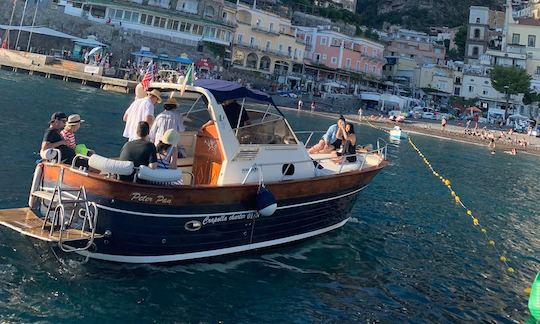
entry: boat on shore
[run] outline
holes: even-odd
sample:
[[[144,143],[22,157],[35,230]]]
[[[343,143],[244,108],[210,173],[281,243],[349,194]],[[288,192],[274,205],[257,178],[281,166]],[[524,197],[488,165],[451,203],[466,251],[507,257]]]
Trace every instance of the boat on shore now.
[[[376,150],[356,154],[356,162],[337,164],[329,154],[310,155],[285,118],[267,94],[245,88],[235,83],[218,80],[198,80],[180,96],[181,84],[152,82],[149,89],[159,89],[163,96],[175,97],[190,123],[179,141],[187,156],[178,160],[178,169],[154,170],[146,167],[134,168],[132,162],[115,160],[95,154],[89,157],[77,155],[71,165],[58,163],[60,151],[50,150],[35,168],[28,207],[0,210],[0,224],[33,238],[53,243],[62,250],[101,260],[126,263],[165,263],[208,258],[277,246],[317,236],[341,227],[350,219],[350,212],[359,194],[386,165],[386,145],[378,143]],[[229,120],[231,113],[221,104],[229,100],[238,100],[242,107],[235,120]],[[135,173],[135,181],[119,181],[119,176]],[[244,110],[249,118],[249,123],[240,125]],[[90,167],[76,167],[84,160]],[[261,102],[266,109],[260,109]]]

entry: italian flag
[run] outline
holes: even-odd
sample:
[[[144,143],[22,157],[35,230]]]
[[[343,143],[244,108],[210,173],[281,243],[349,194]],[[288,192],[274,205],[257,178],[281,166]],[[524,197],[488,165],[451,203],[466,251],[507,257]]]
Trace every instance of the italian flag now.
[[[184,77],[183,82],[181,87],[181,91],[180,96],[183,96],[188,84],[192,86],[193,85],[194,73],[194,65],[192,64],[188,69]]]

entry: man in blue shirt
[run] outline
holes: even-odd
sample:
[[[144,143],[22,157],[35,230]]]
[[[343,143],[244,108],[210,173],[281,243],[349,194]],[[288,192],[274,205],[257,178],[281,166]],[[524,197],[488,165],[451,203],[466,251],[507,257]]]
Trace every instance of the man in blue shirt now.
[[[345,118],[342,116],[340,116],[337,121],[337,123],[330,126],[319,142],[319,143],[310,148],[308,152],[309,154],[324,153],[329,153],[334,150],[340,147],[342,139],[338,139],[337,136],[338,130],[345,127]]]

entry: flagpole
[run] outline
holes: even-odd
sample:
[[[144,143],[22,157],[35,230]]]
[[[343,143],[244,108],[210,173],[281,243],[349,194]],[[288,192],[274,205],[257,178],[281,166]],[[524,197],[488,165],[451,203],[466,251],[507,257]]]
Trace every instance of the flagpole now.
[[[16,1],[18,0],[13,0],[13,7],[9,23],[10,28],[11,27],[13,20],[16,7]],[[7,34],[7,47],[9,50],[10,34],[10,30],[8,27]]]
[[[23,11],[19,28],[17,37],[15,46],[15,50],[17,50],[19,40],[23,23],[24,22],[24,18],[27,6],[28,0],[25,0],[25,5],[24,3]]]
[[[33,32],[33,29],[35,25],[35,23],[37,12],[39,6],[40,0],[38,0],[35,4],[35,10],[33,19],[32,24],[31,30],[29,35],[27,47],[26,51],[29,52],[30,52],[30,44]]]

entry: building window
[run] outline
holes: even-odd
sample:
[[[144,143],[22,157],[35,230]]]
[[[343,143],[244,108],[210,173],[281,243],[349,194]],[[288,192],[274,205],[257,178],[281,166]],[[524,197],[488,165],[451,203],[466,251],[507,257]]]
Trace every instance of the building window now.
[[[369,72],[369,66],[370,65],[366,64],[364,66],[364,72],[367,73]]]
[[[351,62],[352,62],[350,58],[347,58],[346,61],[346,68],[349,69],[351,68]]]
[[[469,86],[469,92],[474,92],[474,87],[473,86]]]
[[[250,39],[250,46],[254,46],[255,44],[255,39],[256,38],[252,37]]]
[[[536,74],[539,75],[540,75],[540,66],[537,66],[536,70]]]
[[[474,57],[478,57],[479,53],[479,48],[476,46],[474,46],[472,50],[472,56]]]
[[[209,6],[205,8],[205,17],[212,18],[214,17],[214,8],[211,6]]]
[[[355,69],[356,71],[360,71],[361,67],[361,65],[360,61],[357,61],[356,64]]]
[[[478,16],[476,19],[476,23],[479,24],[480,23],[480,19]]]
[[[269,27],[269,31],[272,32],[273,30],[273,28],[274,24],[272,23],[270,23]]]
[[[480,33],[481,33],[480,29],[476,28],[478,29],[474,29],[474,38],[476,39],[480,38]]]
[[[460,94],[460,88],[456,87],[454,90],[454,95],[459,96]]]
[[[333,64],[337,64],[337,57],[332,57],[331,60],[332,65]]]
[[[279,44],[279,52],[282,52],[283,50],[283,45],[281,44]]]
[[[320,45],[325,45],[323,46],[327,45],[327,37],[321,37],[320,40]]]
[[[327,59],[327,54],[322,54],[322,59],[323,61]]]
[[[259,19],[261,18],[257,18],[256,22],[256,26],[259,27],[260,27],[261,20]]]
[[[520,42],[520,34],[514,33],[512,35],[512,44],[519,44]]]
[[[314,56],[314,58],[316,62],[320,62],[321,58],[321,55],[319,53],[315,53]]]
[[[243,35],[242,34],[238,34],[237,36],[237,40],[240,45],[242,42]]]
[[[528,35],[528,46],[531,47],[535,47],[536,41],[536,36],[534,35]]]
[[[266,43],[266,49],[267,51],[271,50],[271,43],[272,42],[268,41]]]

